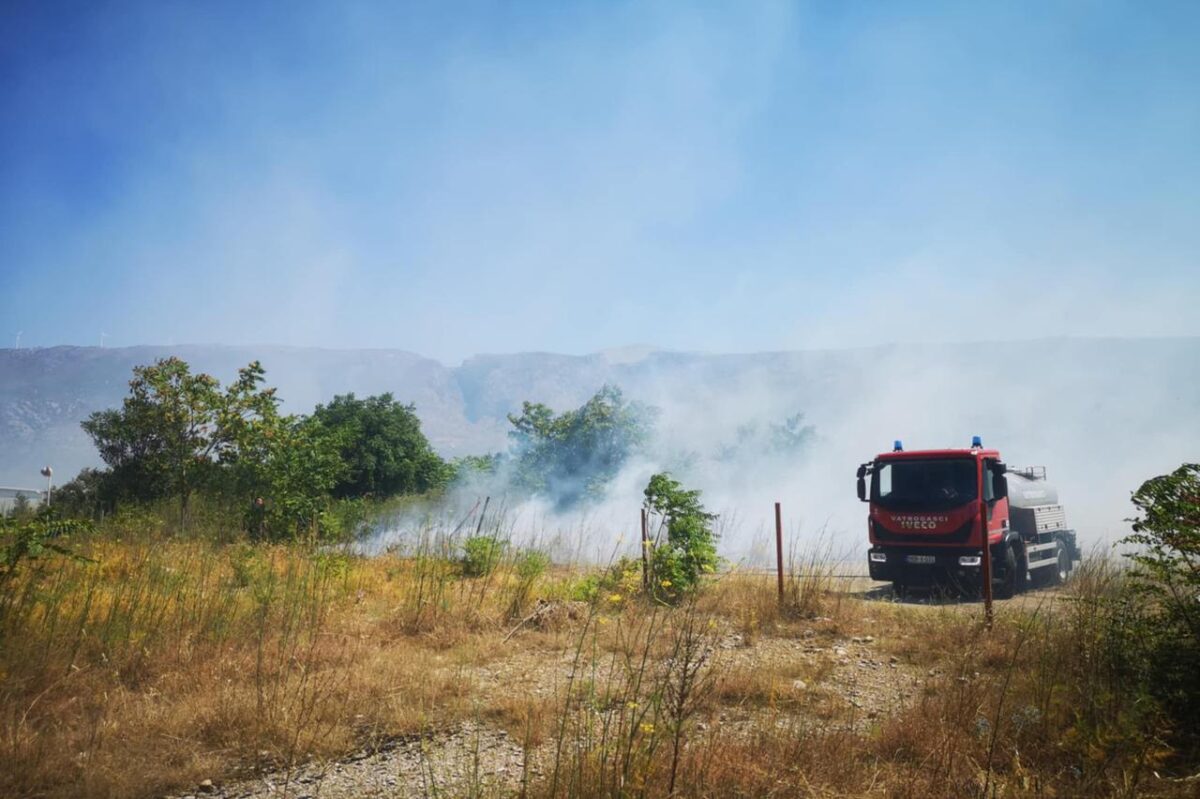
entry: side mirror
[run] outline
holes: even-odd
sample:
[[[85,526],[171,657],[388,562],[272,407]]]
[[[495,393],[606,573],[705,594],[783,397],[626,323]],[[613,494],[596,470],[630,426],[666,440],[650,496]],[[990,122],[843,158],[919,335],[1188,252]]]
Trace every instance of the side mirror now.
[[[992,461],[987,464],[991,479],[987,482],[989,482],[986,500],[992,502],[1006,498],[1008,494],[1007,480],[1005,476],[1007,469],[1004,463],[997,461]]]
[[[867,467],[865,464],[859,466],[857,470],[857,495],[859,500],[864,502],[867,501],[867,489],[865,477],[867,472]]]

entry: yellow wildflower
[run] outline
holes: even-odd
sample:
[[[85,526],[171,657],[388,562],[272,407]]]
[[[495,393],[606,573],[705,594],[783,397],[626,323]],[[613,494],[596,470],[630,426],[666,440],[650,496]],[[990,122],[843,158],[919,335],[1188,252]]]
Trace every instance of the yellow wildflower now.
[[[609,596],[609,601],[613,603],[618,603],[622,601],[622,596],[619,594],[613,594]]]
[[[654,732],[655,728],[654,724],[649,722],[642,722],[639,726],[642,733],[647,734],[651,734]]]
[[[669,588],[672,586],[672,582],[668,579],[663,579],[660,584],[664,588]]]

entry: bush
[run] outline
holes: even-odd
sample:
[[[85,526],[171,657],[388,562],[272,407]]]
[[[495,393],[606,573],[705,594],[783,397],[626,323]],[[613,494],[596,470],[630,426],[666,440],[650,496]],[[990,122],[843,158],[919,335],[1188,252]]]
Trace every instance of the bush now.
[[[589,575],[575,584],[570,592],[571,599],[590,602],[599,599],[605,599],[614,604],[621,602],[625,597],[636,594],[640,589],[642,574],[642,565],[637,559],[623,556],[603,571]]]
[[[512,588],[512,592],[508,610],[508,617],[515,617],[523,613],[532,598],[535,585],[550,565],[550,558],[546,553],[532,548],[521,552],[516,559],[515,563],[516,581]]]
[[[717,535],[713,529],[713,522],[717,516],[706,511],[700,501],[700,491],[688,490],[666,473],[652,475],[645,491],[646,512],[660,516],[666,531],[666,540],[654,540],[650,558],[652,573],[649,587],[655,597],[673,603],[698,587],[703,574],[715,572],[719,562],[716,549]]]
[[[532,581],[544,574],[550,564],[550,559],[547,554],[539,550],[530,550],[523,551],[516,563],[517,577],[523,581]]]
[[[1130,575],[1130,588],[1138,605],[1139,638],[1147,657],[1145,671],[1150,691],[1176,723],[1177,744],[1194,751],[1200,750],[1200,736],[1194,722],[1200,715],[1200,599],[1200,464],[1184,464],[1170,474],[1148,479],[1131,498],[1140,515],[1132,520],[1134,533],[1123,541],[1140,547],[1130,556],[1135,565]]]
[[[0,517],[0,618],[3,614],[6,597],[4,589],[23,567],[32,562],[50,556],[80,557],[65,543],[72,534],[86,533],[92,530],[90,522],[83,520],[60,519],[52,509],[44,508],[36,516],[24,518],[14,517],[10,518]]]
[[[54,489],[52,499],[53,505],[59,513],[68,518],[99,518],[105,513],[112,513],[116,506],[116,499],[113,495],[109,472],[91,468],[83,468],[75,478]]]
[[[464,554],[462,560],[462,571],[464,576],[471,577],[479,577],[491,574],[500,562],[507,544],[494,536],[471,536],[464,541]]]

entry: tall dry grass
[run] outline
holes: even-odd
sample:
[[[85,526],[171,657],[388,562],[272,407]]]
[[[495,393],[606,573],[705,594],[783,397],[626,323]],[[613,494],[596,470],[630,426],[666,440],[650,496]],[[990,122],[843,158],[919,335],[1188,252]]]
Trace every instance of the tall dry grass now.
[[[637,575],[540,566],[510,540],[502,523],[419,529],[402,552],[366,558],[346,550],[250,544],[216,534],[182,539],[154,516],[109,519],[98,535],[71,544],[89,560],[49,559],[24,565],[0,603],[0,796],[145,797],[270,766],[287,769],[313,758],[334,758],[404,734],[423,733],[467,720],[504,727],[525,744],[527,767],[519,791],[533,797],[783,796],[992,797],[1187,795],[1196,784],[1174,779],[1191,767],[1167,747],[1168,721],[1136,681],[1140,642],[1122,603],[1130,602],[1121,570],[1103,559],[1088,561],[1066,589],[1000,604],[993,631],[982,628],[978,605],[912,605],[869,600],[845,591],[827,549],[791,557],[781,603],[773,577],[734,570],[711,579],[690,601],[671,608],[637,595]],[[814,640],[827,649],[869,631],[878,650],[921,679],[918,693],[894,711],[867,720],[844,700],[835,664],[756,656],[765,643],[784,653]],[[585,609],[562,631],[522,624],[538,602],[560,600]],[[482,670],[517,659],[553,690],[526,693],[502,676],[485,683]],[[462,565],[464,539],[477,534],[501,541],[500,555],[482,571]],[[800,677],[812,690],[792,690]]]
[[[99,534],[69,543],[82,558],[52,558],[24,563],[0,603],[0,796],[146,796],[268,764],[285,768],[315,756],[330,756],[372,744],[378,738],[416,732],[474,714],[479,703],[466,665],[487,661],[497,648],[497,633],[537,595],[555,596],[571,590],[565,575],[522,572],[520,551],[500,559],[486,576],[464,579],[452,542],[444,549],[428,545],[407,557],[360,558],[344,550],[237,542],[218,534],[177,538],[168,523],[149,513],[108,519]]]
[[[1129,638],[1124,573],[1115,563],[1097,557],[1084,563],[1068,587],[1001,604],[993,630],[983,626],[978,604],[932,604],[924,607],[850,599],[832,589],[831,562],[819,562],[798,584],[813,586],[807,601],[791,582],[781,605],[774,582],[758,574],[728,575],[697,602],[675,609],[651,608],[646,616],[614,620],[621,644],[614,650],[599,646],[594,626],[579,637],[574,670],[578,683],[561,698],[549,780],[533,785],[532,795],[585,797],[866,796],[896,797],[1193,796],[1196,764],[1178,760],[1166,742],[1165,716],[1126,668],[1139,644]],[[869,618],[884,650],[924,674],[917,697],[868,725],[845,703],[822,703],[820,692],[787,693],[794,673],[787,662],[763,662],[748,671],[730,666],[717,640],[736,631],[744,643],[748,613],[756,618],[754,635],[789,637],[817,622],[836,638],[858,631]],[[751,727],[721,723],[732,705],[757,711]]]

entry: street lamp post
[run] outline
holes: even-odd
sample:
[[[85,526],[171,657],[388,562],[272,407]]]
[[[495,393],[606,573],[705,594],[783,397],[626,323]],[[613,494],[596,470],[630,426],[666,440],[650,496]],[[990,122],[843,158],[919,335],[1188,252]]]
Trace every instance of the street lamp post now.
[[[53,472],[52,468],[47,465],[40,470],[41,475],[47,478],[46,504],[48,508],[51,503],[52,484]]]

